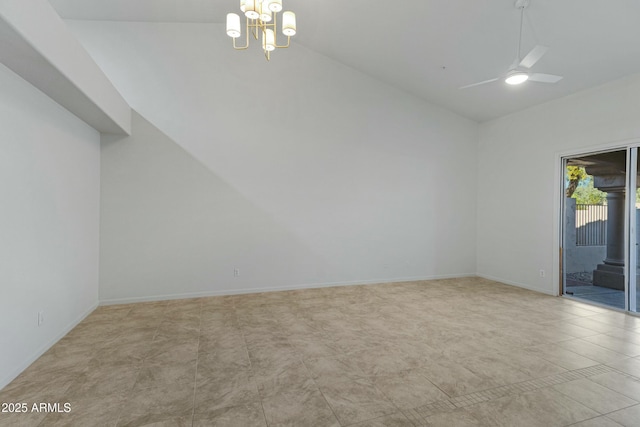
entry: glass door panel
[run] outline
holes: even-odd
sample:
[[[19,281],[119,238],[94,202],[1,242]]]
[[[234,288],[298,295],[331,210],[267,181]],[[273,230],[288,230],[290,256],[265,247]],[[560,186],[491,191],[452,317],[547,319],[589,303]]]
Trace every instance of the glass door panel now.
[[[620,309],[626,309],[626,269],[625,260],[627,253],[624,246],[628,241],[625,237],[627,173],[627,149],[568,158],[564,161],[565,183],[563,238],[563,287],[565,295]]]

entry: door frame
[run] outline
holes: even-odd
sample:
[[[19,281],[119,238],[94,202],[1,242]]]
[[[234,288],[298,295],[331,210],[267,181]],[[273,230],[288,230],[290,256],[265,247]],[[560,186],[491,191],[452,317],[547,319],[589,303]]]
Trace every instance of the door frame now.
[[[637,233],[637,220],[636,197],[638,166],[638,147],[634,146],[627,149],[627,185],[626,192],[629,197],[626,198],[626,215],[627,219],[625,222],[625,275],[627,278],[625,289],[625,311],[637,312],[637,262],[638,258]]]
[[[636,187],[636,174],[630,173],[633,163],[637,164],[640,139],[631,139],[594,146],[556,152],[555,159],[555,178],[553,212],[554,210],[553,233],[553,264],[552,285],[556,296],[564,296],[564,287],[563,266],[564,256],[562,252],[564,235],[563,231],[565,215],[564,209],[565,163],[567,158],[585,156],[607,152],[626,150],[627,167],[626,194],[632,194],[629,190]],[[626,197],[625,206],[625,277],[627,278],[625,286],[625,310],[628,314],[633,307],[633,303],[630,308],[630,302],[635,293],[635,288],[630,292],[631,285],[636,281],[636,276],[632,280],[629,275],[630,266],[635,266],[637,261],[637,254],[634,261],[630,259],[631,243],[635,246],[637,237],[635,233],[635,219],[636,213],[635,209],[631,209],[631,202],[635,207],[635,197]],[[634,232],[634,236],[630,237],[630,232]]]

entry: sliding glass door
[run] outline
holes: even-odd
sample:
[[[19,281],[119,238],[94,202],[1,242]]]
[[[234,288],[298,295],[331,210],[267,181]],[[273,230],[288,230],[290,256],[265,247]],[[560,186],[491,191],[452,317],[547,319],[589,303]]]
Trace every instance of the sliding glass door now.
[[[564,184],[562,226],[562,287],[564,295],[618,309],[640,313],[640,183],[637,146],[622,149],[563,158]]]
[[[627,177],[627,149],[607,152],[564,158],[565,184],[564,188],[563,265],[564,293],[569,296],[620,309],[625,309],[626,305],[625,221]]]
[[[578,299],[618,309],[640,312],[640,184],[637,146],[623,149],[566,157],[563,161],[564,178],[562,220],[562,294]]]

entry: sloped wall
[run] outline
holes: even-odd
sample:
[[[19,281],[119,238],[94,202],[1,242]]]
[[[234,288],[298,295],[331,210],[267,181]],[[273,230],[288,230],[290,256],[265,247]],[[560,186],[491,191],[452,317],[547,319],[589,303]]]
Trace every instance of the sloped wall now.
[[[475,273],[475,217],[477,124],[431,105],[299,45],[274,53],[268,64],[259,51],[234,52],[221,25],[91,22],[69,21],[71,28],[133,108],[178,146],[154,133],[138,151],[139,136],[103,144],[102,161],[103,175],[101,300],[112,301],[186,295],[466,275]],[[187,173],[197,162],[204,168],[198,177]],[[152,144],[158,137],[164,144]]]

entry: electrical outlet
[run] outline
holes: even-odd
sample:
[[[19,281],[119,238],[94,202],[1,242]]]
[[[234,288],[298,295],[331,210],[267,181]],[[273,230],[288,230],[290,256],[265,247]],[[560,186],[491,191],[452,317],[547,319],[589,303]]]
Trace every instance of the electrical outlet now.
[[[542,269],[539,271],[539,275],[541,278],[545,278],[546,274],[544,269]]]
[[[41,310],[39,313],[38,311],[38,316],[37,321],[38,326],[41,326],[44,322],[44,314]]]
[[[239,268],[235,268],[234,271],[234,277],[238,277],[240,276],[240,272]]]

